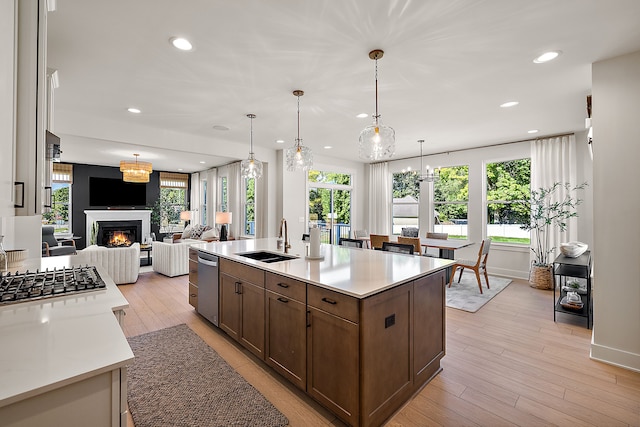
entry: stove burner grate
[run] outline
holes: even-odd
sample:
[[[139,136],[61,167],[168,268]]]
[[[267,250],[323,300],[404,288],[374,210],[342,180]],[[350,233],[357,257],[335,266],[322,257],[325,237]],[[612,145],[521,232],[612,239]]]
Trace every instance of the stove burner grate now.
[[[77,294],[106,288],[106,285],[97,271],[96,267],[87,265],[69,268],[42,271],[20,273],[0,275],[0,305],[36,300],[45,298]]]

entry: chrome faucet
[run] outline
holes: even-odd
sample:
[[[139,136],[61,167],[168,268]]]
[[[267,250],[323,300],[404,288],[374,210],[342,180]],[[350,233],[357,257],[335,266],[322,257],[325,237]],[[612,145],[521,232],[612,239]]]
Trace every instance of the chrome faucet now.
[[[284,226],[284,241],[283,245],[284,249],[284,253],[288,253],[289,248],[291,248],[291,246],[289,242],[288,235],[287,224],[286,219],[283,218],[280,223],[279,238],[283,238],[282,230],[283,232],[283,224]]]

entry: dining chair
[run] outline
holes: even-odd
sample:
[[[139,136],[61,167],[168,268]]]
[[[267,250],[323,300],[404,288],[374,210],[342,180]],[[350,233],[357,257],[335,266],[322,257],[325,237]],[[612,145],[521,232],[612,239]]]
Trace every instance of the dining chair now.
[[[401,236],[408,237],[419,237],[419,229],[416,227],[403,227],[401,230]]]
[[[385,235],[371,234],[370,236],[371,248],[374,249],[380,249],[382,248],[383,242],[389,242],[389,236]]]
[[[448,239],[448,233],[427,232],[426,234],[426,238],[446,240]],[[430,248],[426,247],[424,255],[430,257],[439,257],[440,250],[437,248]]]
[[[414,246],[410,244],[406,244],[391,242],[382,242],[382,251],[385,251],[398,253],[409,254],[414,255]]]
[[[486,268],[488,255],[489,253],[491,243],[491,239],[484,239],[481,244],[476,261],[470,260],[456,259],[454,264],[452,266],[452,271],[450,276],[449,287],[451,287],[457,268],[461,269],[458,281],[459,284],[463,272],[465,268],[472,269],[475,273],[481,295],[483,293],[480,274],[480,270],[482,270],[485,278],[487,289],[490,289],[488,276]]]
[[[340,246],[352,247],[363,248],[363,240],[347,238],[341,238],[340,241]]]
[[[420,239],[419,237],[410,237],[398,236],[397,241],[398,243],[402,244],[406,244],[413,245],[414,247],[414,254],[421,254],[422,250]]]
[[[359,239],[364,240],[363,248],[364,247],[369,248],[369,240],[368,242],[369,236],[369,232],[365,229],[361,229],[359,230],[354,230],[353,233],[353,238],[355,239]]]

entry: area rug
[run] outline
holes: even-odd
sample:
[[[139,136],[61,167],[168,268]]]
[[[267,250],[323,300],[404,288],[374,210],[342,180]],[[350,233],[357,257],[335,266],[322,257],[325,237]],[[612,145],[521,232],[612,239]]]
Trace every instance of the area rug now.
[[[269,401],[247,382],[195,333],[185,324],[137,336],[127,339],[136,357],[128,372],[128,405],[136,427],[179,426],[288,426],[288,419],[273,406]]]
[[[487,290],[484,276],[481,274],[483,294],[480,294],[476,278],[474,273],[465,271],[462,275],[460,283],[456,282],[459,275],[459,269],[450,289],[446,284],[446,306],[457,309],[469,312],[476,312],[490,300],[493,298],[511,283],[511,279],[499,277],[489,276],[489,283],[491,288]]]

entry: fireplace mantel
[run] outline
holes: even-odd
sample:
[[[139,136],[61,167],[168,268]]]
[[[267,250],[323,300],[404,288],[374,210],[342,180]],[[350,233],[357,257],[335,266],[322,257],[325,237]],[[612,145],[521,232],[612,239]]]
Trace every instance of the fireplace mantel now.
[[[94,222],[101,221],[117,221],[140,220],[142,221],[142,241],[144,242],[151,232],[150,218],[151,214],[151,210],[85,210],[84,212],[86,216],[86,227],[87,245],[89,245],[91,233],[91,229]]]

